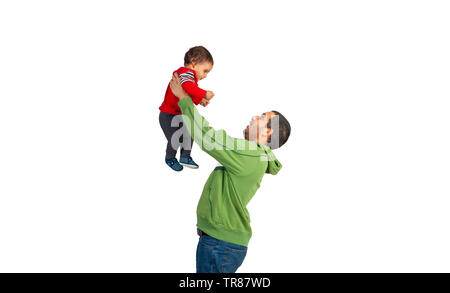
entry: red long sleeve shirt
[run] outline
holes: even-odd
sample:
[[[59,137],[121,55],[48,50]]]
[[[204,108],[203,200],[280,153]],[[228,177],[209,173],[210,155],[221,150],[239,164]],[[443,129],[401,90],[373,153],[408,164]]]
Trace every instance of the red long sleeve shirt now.
[[[206,91],[198,87],[197,83],[198,81],[196,76],[195,71],[184,67],[181,67],[173,73],[177,72],[179,76],[180,82],[184,90],[188,93],[192,100],[195,105],[198,105],[205,96],[206,95]],[[178,105],[179,100],[172,92],[169,85],[168,85],[163,102],[159,108],[163,112],[177,115],[182,113]]]

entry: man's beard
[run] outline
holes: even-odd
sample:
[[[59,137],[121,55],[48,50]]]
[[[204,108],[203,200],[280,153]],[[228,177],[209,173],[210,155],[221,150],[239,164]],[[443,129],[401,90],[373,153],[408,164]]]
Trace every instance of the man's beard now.
[[[243,132],[244,138],[247,140],[249,140],[249,127],[248,127],[244,129]]]
[[[259,134],[259,130],[258,129],[252,128],[249,126],[243,131],[244,137],[245,139],[249,141],[253,141],[257,140]],[[252,132],[249,131],[252,130]]]

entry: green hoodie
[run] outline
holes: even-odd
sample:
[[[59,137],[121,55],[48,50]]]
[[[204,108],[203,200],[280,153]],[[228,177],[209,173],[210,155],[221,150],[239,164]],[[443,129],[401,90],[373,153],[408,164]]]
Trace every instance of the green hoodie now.
[[[249,214],[246,206],[256,192],[265,173],[276,175],[282,166],[268,146],[244,139],[239,139],[228,136],[224,130],[215,131],[199,113],[189,98],[180,99],[178,104],[183,115],[183,120],[195,142],[207,153],[217,160],[222,166],[216,167],[210,175],[205,185],[197,207],[197,227],[214,238],[247,247],[252,234]]]

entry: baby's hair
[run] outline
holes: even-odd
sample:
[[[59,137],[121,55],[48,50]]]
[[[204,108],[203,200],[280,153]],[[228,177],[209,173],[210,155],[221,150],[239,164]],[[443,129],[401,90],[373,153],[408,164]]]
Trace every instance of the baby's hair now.
[[[202,46],[197,46],[189,49],[186,53],[184,59],[184,64],[185,66],[194,62],[196,63],[209,62],[212,64],[214,64],[213,58],[209,51],[204,47]]]

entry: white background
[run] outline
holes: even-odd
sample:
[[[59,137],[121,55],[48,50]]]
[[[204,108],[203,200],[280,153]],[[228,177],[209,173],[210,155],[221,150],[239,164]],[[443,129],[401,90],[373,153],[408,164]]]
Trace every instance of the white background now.
[[[164,163],[165,139],[158,122],[159,108],[172,71],[183,65],[184,54],[191,46],[202,45],[209,49],[215,60],[213,71],[198,85],[217,94],[207,108],[198,108],[216,129],[225,129],[233,136],[240,137],[251,116],[270,110],[279,110],[291,121],[292,131],[288,144],[274,152],[284,167],[277,176],[266,175],[259,190],[248,206],[252,220],[253,234],[246,259],[238,272],[450,272],[449,199],[450,154],[450,86],[450,9],[447,1],[190,1],[1,1],[0,10],[0,272],[195,272],[196,233],[196,207],[205,181],[217,163],[195,145],[192,154],[201,168],[197,170],[186,169],[179,173],[172,172]]]

